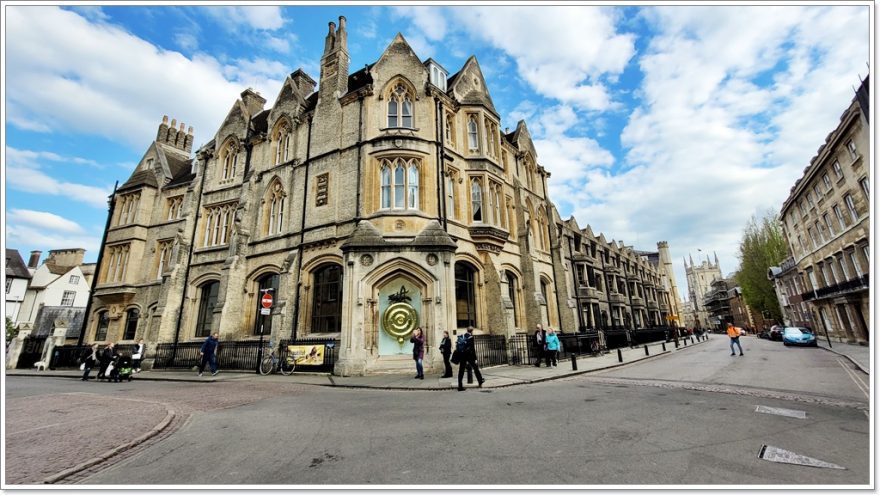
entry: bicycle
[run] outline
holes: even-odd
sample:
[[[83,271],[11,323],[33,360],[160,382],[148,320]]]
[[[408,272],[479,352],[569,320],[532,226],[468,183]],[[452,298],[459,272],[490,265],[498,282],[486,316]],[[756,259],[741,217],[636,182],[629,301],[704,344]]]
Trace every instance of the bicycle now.
[[[271,373],[276,370],[280,371],[282,375],[288,376],[293,373],[296,367],[296,362],[297,354],[291,354],[285,359],[280,358],[271,340],[263,354],[264,356],[259,366],[259,371],[261,375],[266,375]]]

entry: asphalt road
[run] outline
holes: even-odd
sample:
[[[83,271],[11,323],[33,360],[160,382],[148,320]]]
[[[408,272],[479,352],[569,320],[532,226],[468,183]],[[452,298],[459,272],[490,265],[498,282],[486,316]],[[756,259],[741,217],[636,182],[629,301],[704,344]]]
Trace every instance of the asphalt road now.
[[[866,485],[869,481],[869,426],[864,395],[833,354],[811,349],[787,349],[780,344],[746,339],[745,357],[729,357],[724,339],[716,337],[693,349],[600,374],[583,375],[550,382],[502,389],[434,392],[359,390],[239,383],[189,384],[142,382],[132,385],[70,383],[62,379],[7,379],[7,401],[74,389],[123,398],[131,393],[176,407],[189,418],[172,434],[112,466],[78,481],[85,484],[338,485],[402,484],[499,485],[708,485],[723,486],[788,485]],[[844,470],[775,463],[757,458],[763,444],[840,465]],[[804,420],[755,412],[758,405],[803,411]],[[797,380],[763,378],[797,376]]]

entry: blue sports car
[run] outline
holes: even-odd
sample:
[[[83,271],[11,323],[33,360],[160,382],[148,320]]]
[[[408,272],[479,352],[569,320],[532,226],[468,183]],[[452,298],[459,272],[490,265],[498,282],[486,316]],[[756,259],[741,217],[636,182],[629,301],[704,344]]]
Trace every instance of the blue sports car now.
[[[808,346],[817,347],[817,343],[816,336],[808,328],[800,327],[786,327],[782,333],[782,339],[785,346],[794,345]]]

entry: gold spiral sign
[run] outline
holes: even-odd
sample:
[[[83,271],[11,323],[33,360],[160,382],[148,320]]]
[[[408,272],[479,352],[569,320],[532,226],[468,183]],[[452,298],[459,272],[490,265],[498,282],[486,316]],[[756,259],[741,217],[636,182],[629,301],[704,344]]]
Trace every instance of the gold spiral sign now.
[[[415,309],[409,303],[403,302],[397,302],[387,307],[383,315],[383,324],[385,331],[397,339],[398,342],[402,344],[405,338],[415,329],[418,324],[418,315]]]

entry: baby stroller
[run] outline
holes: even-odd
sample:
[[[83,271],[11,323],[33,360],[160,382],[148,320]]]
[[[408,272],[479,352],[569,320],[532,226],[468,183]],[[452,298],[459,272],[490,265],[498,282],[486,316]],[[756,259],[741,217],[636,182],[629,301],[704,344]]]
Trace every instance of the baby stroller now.
[[[115,374],[116,372],[115,381],[119,382],[118,381],[126,379],[130,382],[132,379],[133,369],[132,364],[132,360],[130,356],[120,356],[117,363],[117,367],[113,370]]]

